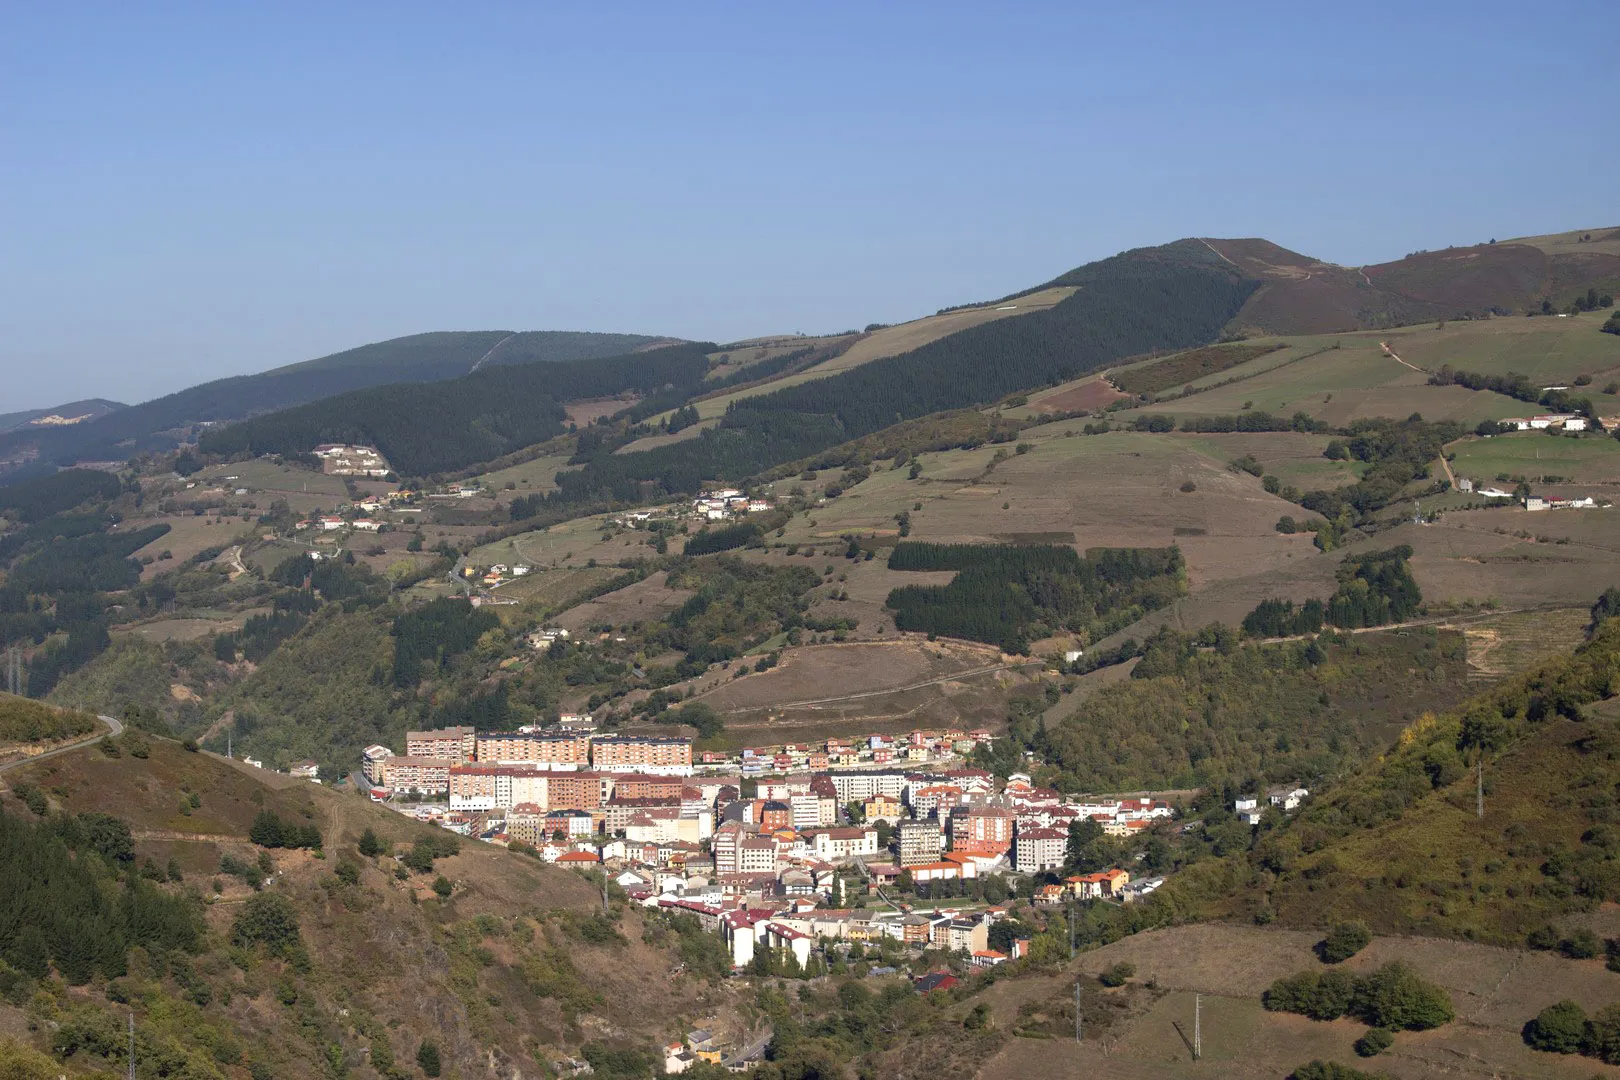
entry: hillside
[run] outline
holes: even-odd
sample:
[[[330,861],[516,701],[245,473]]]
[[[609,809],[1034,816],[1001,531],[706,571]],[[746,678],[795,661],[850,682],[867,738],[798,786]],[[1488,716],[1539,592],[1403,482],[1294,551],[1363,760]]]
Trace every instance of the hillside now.
[[[565,418],[561,404],[587,398],[648,395],[671,385],[697,385],[708,371],[707,355],[715,346],[701,343],[671,346],[609,358],[535,364],[489,366],[456,379],[430,383],[400,383],[353,391],[205,433],[198,441],[203,453],[303,454],[322,442],[359,442],[376,446],[401,473],[417,476],[483,463],[562,432]]]
[[[1610,618],[1574,653],[1550,659],[1439,715],[1427,712],[1407,728],[1386,755],[1370,763],[1362,773],[1271,830],[1262,829],[1248,858],[1199,868],[1166,897],[1167,909],[1190,903],[1204,915],[1249,916],[1258,912],[1287,926],[1310,927],[1345,918],[1361,919],[1378,932],[1452,937],[1521,946],[1529,932],[1545,925],[1584,924],[1603,903],[1620,897],[1613,852],[1613,792],[1620,777],[1620,711],[1613,706],[1620,681],[1620,620]],[[1477,813],[1480,758],[1484,758],[1484,814]],[[1252,874],[1264,874],[1264,887],[1233,887]]]
[[[47,408],[25,410],[0,415],[0,435],[24,428],[51,428],[89,423],[116,411],[128,407],[121,403],[98,398],[72,402]]]
[[[1357,268],[1339,266],[1296,253],[1263,239],[1205,239],[1201,243],[1263,283],[1231,323],[1231,330],[1249,334],[1314,334],[1384,328],[1493,312],[1521,314],[1548,298],[1559,308],[1589,288],[1613,293],[1620,284],[1620,252],[1610,240],[1615,230],[1596,230],[1589,233],[1496,242],[1409,255],[1399,260]],[[1592,242],[1579,242],[1579,235],[1592,235]]]
[[[671,340],[638,335],[553,332],[468,331],[419,334],[371,344],[257,374],[216,380],[132,406],[81,424],[40,430],[0,430],[0,460],[27,453],[64,466],[78,460],[123,459],[143,450],[172,448],[179,437],[199,425],[224,422],[389,383],[429,382],[455,378],[481,367],[586,360],[618,355]]]
[[[97,841],[115,869],[142,880],[150,905],[172,896],[170,919],[194,920],[199,934],[189,946],[104,954],[81,978],[65,955],[50,962],[72,987],[7,968],[0,1023],[9,1034],[26,1031],[23,1006],[37,986],[50,988],[26,1013],[55,1030],[54,1046],[70,1068],[123,1069],[125,1010],[134,1011],[141,1073],[199,1078],[422,1075],[414,1063],[424,1041],[437,1044],[445,1075],[538,1075],[562,1058],[625,1050],[645,1055],[699,1017],[729,1017],[728,995],[698,974],[674,974],[676,934],[663,947],[644,943],[645,917],[616,903],[605,917],[599,890],[573,873],[470,840],[442,849],[430,873],[410,872],[390,857],[362,855],[355,847],[366,830],[403,853],[421,836],[442,843],[456,840],[354,796],[183,749],[179,743],[136,732],[117,740],[118,754],[83,750],[8,774],[12,794],[0,802],[0,835],[16,845],[34,825],[60,814],[110,814],[129,828],[120,850],[119,826],[103,827]],[[320,830],[321,849],[264,848],[248,840],[256,820],[265,814]],[[26,809],[19,793],[44,791],[49,800],[43,820]],[[430,886],[440,876],[454,885],[444,900]],[[87,851],[80,860],[91,874],[105,864]],[[7,961],[20,962],[14,945],[2,944]]]

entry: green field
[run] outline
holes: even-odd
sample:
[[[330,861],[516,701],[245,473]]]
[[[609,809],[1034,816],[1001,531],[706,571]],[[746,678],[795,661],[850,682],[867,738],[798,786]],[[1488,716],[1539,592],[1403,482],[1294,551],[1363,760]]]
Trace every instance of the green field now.
[[[493,491],[503,491],[510,483],[519,494],[544,493],[555,489],[554,477],[556,473],[566,468],[569,456],[567,452],[537,457],[531,460],[479,475],[475,479]]]
[[[1471,438],[1452,446],[1456,456],[1451,465],[1459,476],[1493,483],[1500,474],[1533,478],[1549,475],[1561,476],[1571,483],[1620,484],[1620,440],[1595,435],[1577,439],[1534,432],[1522,432],[1488,438]]]
[[[1508,318],[1407,327],[1387,331],[1254,339],[1254,345],[1282,341],[1288,347],[1188,384],[1201,392],[1176,398],[1177,388],[1162,392],[1160,400],[1141,409],[1180,416],[1237,413],[1248,408],[1286,415],[1299,410],[1338,426],[1369,416],[1403,417],[1417,411],[1429,420],[1452,419],[1469,424],[1533,412],[1538,407],[1490,392],[1473,392],[1457,386],[1429,386],[1426,372],[1445,366],[1490,374],[1523,373],[1546,385],[1572,384],[1578,375],[1591,375],[1591,383],[1578,391],[1591,398],[1599,415],[1620,412],[1620,396],[1602,394],[1603,388],[1620,378],[1620,338],[1599,332],[1602,317],[1596,313],[1572,317]],[[1400,360],[1385,353],[1384,342]]]
[[[1451,322],[1436,330],[1433,326],[1395,331],[1386,337],[1399,355],[1410,363],[1432,371],[1448,363],[1454,368],[1491,374],[1522,373],[1543,384],[1568,384],[1579,374],[1593,375],[1593,392],[1620,375],[1620,337],[1598,330],[1610,312],[1601,311],[1564,317],[1503,317],[1480,322]]]

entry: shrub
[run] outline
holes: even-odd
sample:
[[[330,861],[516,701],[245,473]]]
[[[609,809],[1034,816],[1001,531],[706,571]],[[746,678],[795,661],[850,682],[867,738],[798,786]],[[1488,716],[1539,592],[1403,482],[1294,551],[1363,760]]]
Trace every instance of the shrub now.
[[[1387,1075],[1383,1073],[1373,1074],[1334,1062],[1314,1061],[1299,1067],[1289,1074],[1288,1080],[1388,1080]]]
[[[1293,1012],[1321,1020],[1331,1020],[1351,1014],[1371,1026],[1399,1030],[1421,1030],[1442,1025],[1455,1017],[1448,994],[1441,988],[1422,979],[1400,962],[1393,962],[1362,978],[1340,968],[1319,973],[1308,971],[1276,980],[1263,996],[1262,1003],[1267,1010]]]
[[[1181,483],[1179,490],[1184,493],[1190,493],[1196,491],[1196,484],[1191,480]]]
[[[1563,1054],[1576,1053],[1582,1049],[1586,1037],[1587,1017],[1585,1011],[1578,1003],[1566,999],[1544,1009],[1524,1026],[1522,1035],[1526,1044],[1537,1050]]]
[[[442,899],[447,899],[451,896],[453,889],[451,882],[442,875],[438,875],[432,885],[434,893]]]
[[[1316,948],[1317,953],[1322,962],[1331,964],[1339,963],[1353,956],[1364,948],[1371,942],[1371,932],[1365,924],[1357,921],[1336,923]]]
[[[431,1040],[424,1040],[418,1050],[416,1057],[418,1065],[427,1077],[440,1077],[442,1067],[439,1049],[436,1043]]]
[[[1360,1057],[1373,1057],[1388,1049],[1393,1045],[1395,1038],[1393,1033],[1386,1028],[1370,1028],[1360,1039],[1355,1042],[1353,1048]]]
[[[1601,942],[1591,930],[1582,928],[1574,931],[1560,940],[1558,950],[1565,956],[1572,959],[1589,959],[1597,956],[1602,946]]]
[[[1104,986],[1118,987],[1123,985],[1136,974],[1136,970],[1133,964],[1122,962],[1114,965],[1099,974],[1098,979]]]

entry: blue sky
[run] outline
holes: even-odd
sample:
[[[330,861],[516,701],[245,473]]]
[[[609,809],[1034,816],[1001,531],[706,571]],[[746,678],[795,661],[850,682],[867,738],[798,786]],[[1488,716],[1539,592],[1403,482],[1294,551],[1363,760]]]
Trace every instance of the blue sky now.
[[[1003,294],[1116,251],[1192,235],[1261,236],[1329,260],[1358,265],[1452,243],[1620,223],[1620,146],[1609,119],[1620,83],[1613,5],[1460,3],[1320,5],[850,4],[9,4],[0,20],[0,411],[96,395],[136,401],[217,376],[262,370],[378,339],[432,329],[595,329],[728,339],[775,331],[831,331]]]

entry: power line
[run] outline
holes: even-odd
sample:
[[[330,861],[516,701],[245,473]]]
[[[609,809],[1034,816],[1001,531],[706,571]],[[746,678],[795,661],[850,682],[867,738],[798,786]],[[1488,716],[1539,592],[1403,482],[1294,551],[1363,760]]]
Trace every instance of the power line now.
[[[1201,1031],[1201,994],[1195,994],[1195,1016],[1193,1042],[1193,1059],[1196,1061],[1201,1059],[1202,1052]]]

